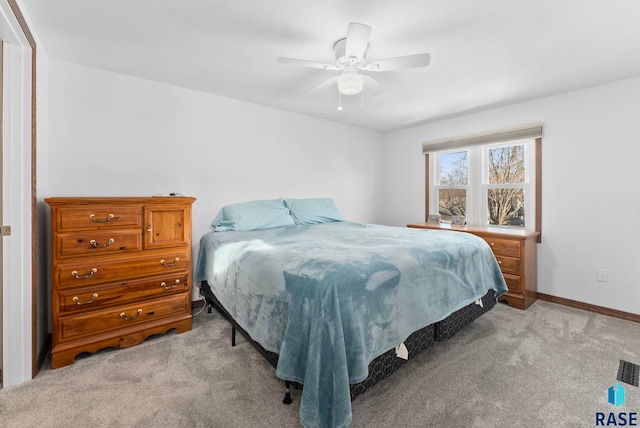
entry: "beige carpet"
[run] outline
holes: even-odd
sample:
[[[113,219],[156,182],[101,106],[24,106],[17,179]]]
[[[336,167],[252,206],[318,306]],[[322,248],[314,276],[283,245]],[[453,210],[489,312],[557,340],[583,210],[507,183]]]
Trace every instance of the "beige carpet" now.
[[[607,402],[607,389],[615,383],[620,359],[640,364],[640,324],[603,316],[542,301],[538,301],[525,312],[500,304],[445,343],[437,344],[353,402],[353,427],[595,427],[595,412],[640,412],[640,389],[625,383],[626,402],[617,408]],[[293,391],[294,403],[289,406],[282,405],[283,383],[275,377],[275,372],[254,349],[240,338],[238,346],[230,347],[230,326],[217,313],[204,313],[195,316],[193,331],[178,335],[173,332],[152,338],[135,347],[121,350],[105,350],[93,355],[81,355],[74,365],[52,371],[48,361],[35,379],[25,384],[0,390],[0,427],[300,427],[298,420],[299,391]]]

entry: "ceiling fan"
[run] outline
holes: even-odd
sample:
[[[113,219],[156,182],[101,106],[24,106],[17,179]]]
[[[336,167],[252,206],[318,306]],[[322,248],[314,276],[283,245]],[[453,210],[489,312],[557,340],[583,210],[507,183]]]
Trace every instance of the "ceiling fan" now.
[[[335,65],[306,60],[280,57],[275,60],[280,63],[340,72],[338,76],[333,76],[310,90],[313,91],[329,87],[336,83],[338,88],[339,102],[338,110],[342,110],[340,95],[349,95],[364,94],[365,85],[367,92],[376,95],[384,92],[384,88],[374,79],[364,72],[382,72],[429,66],[431,56],[427,53],[410,55],[384,59],[367,63],[366,58],[366,52],[372,27],[359,23],[351,22],[348,26],[347,36],[337,41],[333,46],[336,61]]]

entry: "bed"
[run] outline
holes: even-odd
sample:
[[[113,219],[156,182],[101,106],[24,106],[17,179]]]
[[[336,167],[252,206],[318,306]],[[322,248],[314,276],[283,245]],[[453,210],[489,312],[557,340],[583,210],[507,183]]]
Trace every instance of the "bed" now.
[[[484,307],[482,298],[492,302],[507,289],[498,265],[488,245],[481,239],[469,234],[419,230],[345,221],[331,199],[253,201],[258,207],[239,204],[224,207],[213,223],[216,231],[205,234],[201,239],[195,279],[202,282],[233,322],[267,353],[277,357],[276,376],[303,385],[300,418],[305,427],[348,426],[351,420],[352,387],[367,381],[371,362],[395,349],[402,354],[405,343],[415,331],[435,331],[435,325],[475,306]],[[255,224],[268,226],[256,229]]]

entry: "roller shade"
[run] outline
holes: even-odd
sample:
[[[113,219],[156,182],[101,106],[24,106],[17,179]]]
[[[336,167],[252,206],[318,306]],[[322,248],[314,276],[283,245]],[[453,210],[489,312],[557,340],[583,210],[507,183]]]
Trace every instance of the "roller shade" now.
[[[423,143],[423,153],[467,147],[475,145],[486,144],[521,139],[542,137],[542,123],[531,124],[479,133],[470,135],[432,141]]]

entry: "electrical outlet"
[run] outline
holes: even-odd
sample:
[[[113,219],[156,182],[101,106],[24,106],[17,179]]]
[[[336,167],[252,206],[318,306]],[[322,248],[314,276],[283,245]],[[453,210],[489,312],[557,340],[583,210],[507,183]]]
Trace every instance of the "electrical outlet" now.
[[[598,268],[597,271],[597,281],[602,282],[608,282],[608,269],[602,268]]]

